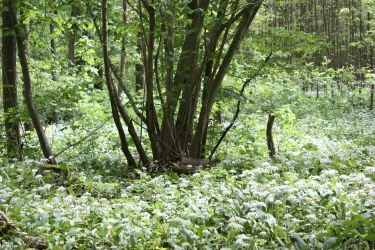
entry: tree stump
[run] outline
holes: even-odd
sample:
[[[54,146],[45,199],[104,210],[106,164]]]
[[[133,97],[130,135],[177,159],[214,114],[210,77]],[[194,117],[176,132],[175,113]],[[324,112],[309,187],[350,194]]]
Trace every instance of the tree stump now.
[[[272,128],[274,123],[275,117],[275,115],[269,115],[268,120],[266,133],[267,139],[267,144],[270,158],[271,156],[272,158],[275,154],[276,155],[273,139],[272,132]]]

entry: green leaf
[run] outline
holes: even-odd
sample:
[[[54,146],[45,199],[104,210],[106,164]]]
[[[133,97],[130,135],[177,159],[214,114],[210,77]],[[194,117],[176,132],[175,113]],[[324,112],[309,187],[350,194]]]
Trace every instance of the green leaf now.
[[[371,233],[373,234],[369,234],[364,237],[366,240],[371,241],[375,241],[375,233]]]
[[[197,234],[201,240],[203,237],[203,232],[206,228],[206,226],[205,225],[201,225],[197,230]]]
[[[302,249],[304,249],[306,245],[306,244],[303,239],[299,236],[298,235],[294,235],[289,237],[292,242],[294,246],[297,250]]]
[[[135,235],[133,233],[130,237],[129,241],[132,249],[134,249],[136,247],[137,243],[137,239]]]
[[[178,174],[176,173],[172,173],[171,175],[171,179],[174,180],[178,180],[179,178]]]
[[[277,225],[274,227],[274,232],[276,237],[281,238],[281,239],[286,237],[286,235],[283,228]]]
[[[344,220],[343,226],[351,226],[359,224],[358,223],[358,221],[354,220],[346,220],[345,222]]]
[[[239,231],[236,229],[231,229],[233,230],[229,231],[226,238],[228,239],[226,240],[230,240],[234,238],[235,238],[235,237],[238,233]]]
[[[68,239],[68,240],[64,246],[64,250],[69,250],[73,249],[73,248],[75,244],[75,239],[73,238],[72,238]]]
[[[327,249],[332,248],[335,246],[337,246],[341,244],[341,243],[338,239],[337,237],[331,237],[323,243],[323,249]]]

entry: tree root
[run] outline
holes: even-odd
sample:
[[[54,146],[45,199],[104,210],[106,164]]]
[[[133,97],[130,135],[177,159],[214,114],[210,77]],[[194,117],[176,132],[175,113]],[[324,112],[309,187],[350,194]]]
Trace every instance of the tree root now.
[[[166,167],[171,169],[173,173],[174,172],[178,174],[193,174],[200,171],[200,170],[209,169],[213,163],[214,164],[216,161],[216,159],[212,160],[206,159],[200,159],[188,157],[184,157],[182,160],[176,163],[172,162],[168,162],[170,163],[166,165]]]

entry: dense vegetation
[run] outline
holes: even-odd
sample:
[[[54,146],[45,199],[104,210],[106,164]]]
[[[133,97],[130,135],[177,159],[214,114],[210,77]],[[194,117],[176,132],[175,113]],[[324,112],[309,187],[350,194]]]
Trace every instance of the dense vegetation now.
[[[4,0],[2,44],[3,96],[1,104],[2,126],[0,144],[0,249],[325,249],[375,249],[375,114],[372,110],[375,79],[374,57],[375,1],[336,0],[294,1],[116,1],[96,3],[89,1],[20,1]],[[275,156],[267,144],[267,122],[270,115],[276,116],[272,131]],[[21,64],[5,56],[15,52],[16,39]],[[220,71],[230,56],[230,62],[219,84]],[[28,82],[22,58],[26,60],[30,78]],[[244,21],[251,27],[240,34]],[[31,115],[30,102],[36,109],[36,116]],[[197,164],[182,165],[185,158]],[[27,97],[28,83],[33,88]],[[43,131],[38,131],[37,118]],[[210,167],[198,166],[209,162]]]

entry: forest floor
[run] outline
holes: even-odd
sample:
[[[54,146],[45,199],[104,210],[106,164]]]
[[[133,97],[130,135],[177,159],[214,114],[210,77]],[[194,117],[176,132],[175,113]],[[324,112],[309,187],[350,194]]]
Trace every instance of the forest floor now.
[[[61,156],[62,166],[66,174],[62,176],[54,172],[38,174],[40,163],[30,160],[20,163],[12,163],[5,159],[0,160],[0,209],[19,230],[37,238],[51,249],[264,249],[374,249],[375,236],[375,114],[364,107],[359,108],[353,107],[353,99],[346,96],[334,98],[323,92],[318,100],[313,93],[305,93],[291,83],[287,89],[281,84],[263,82],[263,86],[255,91],[251,102],[246,102],[234,129],[229,133],[217,154],[218,162],[210,169],[192,175],[180,176],[170,173],[151,175],[141,168],[135,177],[125,172],[115,129],[107,123],[98,134]],[[74,138],[79,138],[90,132],[81,130],[77,128],[61,125],[48,127],[47,134],[53,139],[54,147],[61,148]],[[25,249],[35,244],[16,234],[4,234],[0,222],[0,249]],[[274,138],[277,154],[273,159],[268,156],[266,140],[266,122],[269,113],[275,113]],[[82,121],[84,128],[90,122],[97,124],[93,117],[105,118],[103,114],[92,116],[93,103],[88,103],[80,106],[88,112]],[[235,100],[227,100],[223,113],[223,121],[230,120],[233,113]],[[212,146],[219,136],[223,126],[217,123],[211,131]],[[36,139],[31,136],[29,142],[31,147]]]

